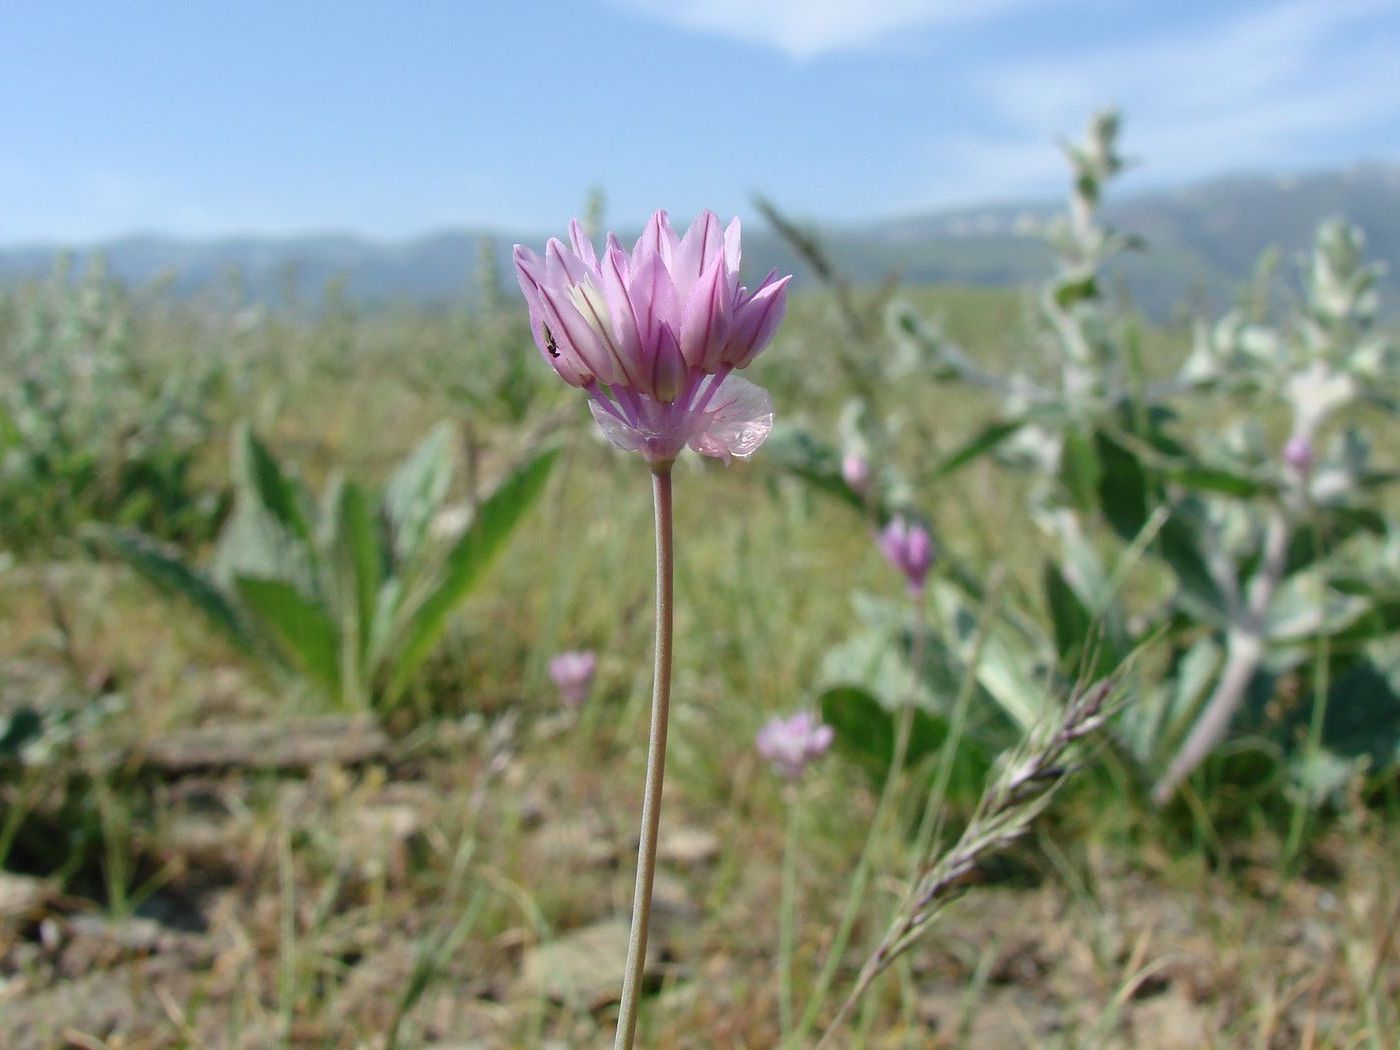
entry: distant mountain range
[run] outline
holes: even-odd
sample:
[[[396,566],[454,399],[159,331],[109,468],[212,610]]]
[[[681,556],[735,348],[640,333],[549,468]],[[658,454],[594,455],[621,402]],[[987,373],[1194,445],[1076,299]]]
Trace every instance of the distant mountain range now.
[[[1392,263],[1383,285],[1388,314],[1400,314],[1400,165],[1372,164],[1340,171],[1285,177],[1237,176],[1123,198],[1106,209],[1115,226],[1146,238],[1147,252],[1124,261],[1120,273],[1123,284],[1147,313],[1161,318],[1182,305],[1217,308],[1230,300],[1263,250],[1274,244],[1290,257],[1306,249],[1319,222],[1332,215],[1344,215],[1367,231],[1369,256]],[[509,284],[508,251],[513,241],[537,242],[543,238],[513,231],[453,230],[401,242],[383,242],[346,235],[193,239],[136,235],[93,245],[0,248],[0,281],[13,281],[48,273],[60,253],[102,253],[112,273],[135,287],[164,281],[178,295],[220,294],[278,306],[295,296],[314,302],[333,280],[349,300],[371,307],[400,302],[439,305],[471,299],[482,237],[494,238],[503,280]],[[858,225],[818,227],[839,266],[857,282],[876,281],[895,271],[911,284],[951,283],[1017,287],[1045,276],[1050,259],[1035,230],[1059,205],[1045,202],[952,209]],[[745,272],[760,274],[773,265],[802,274],[802,266],[771,232],[750,227],[745,234]]]

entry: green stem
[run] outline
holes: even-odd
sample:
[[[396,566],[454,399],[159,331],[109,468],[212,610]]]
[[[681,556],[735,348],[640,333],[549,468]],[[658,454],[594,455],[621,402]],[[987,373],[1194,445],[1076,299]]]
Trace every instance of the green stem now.
[[[793,785],[788,797],[788,820],[783,862],[779,941],[779,998],[781,1045],[788,1046],[793,1029],[793,1009],[792,976],[795,932],[796,886],[796,865],[802,809],[802,785]]]
[[[632,913],[632,924],[614,1050],[629,1050],[633,1047],[646,953],[658,839],[669,712],[673,637],[673,587],[674,573],[671,468],[670,463],[653,467],[657,575],[654,685],[637,870]]]

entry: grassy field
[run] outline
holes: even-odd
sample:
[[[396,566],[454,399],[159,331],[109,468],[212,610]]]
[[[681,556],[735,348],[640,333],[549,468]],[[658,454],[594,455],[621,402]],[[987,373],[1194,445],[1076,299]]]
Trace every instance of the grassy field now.
[[[38,746],[0,768],[0,1046],[27,1047],[512,1047],[601,1045],[609,1038],[625,943],[650,683],[652,545],[646,469],[600,442],[578,396],[548,375],[513,304],[497,315],[329,312],[310,321],[112,294],[78,319],[77,343],[139,363],[120,382],[144,392],[192,364],[214,369],[184,491],[217,497],[228,483],[227,446],[241,419],[318,491],[336,472],[376,484],[441,419],[452,424],[460,468],[451,499],[471,504],[531,447],[556,439],[563,448],[547,487],[396,710],[350,711],[235,649],[188,610],[85,544],[78,524],[52,520],[6,538],[13,554],[0,580],[0,715],[37,707],[53,722]],[[1399,803],[1392,780],[1361,780],[1303,824],[1278,786],[1214,764],[1163,810],[1115,748],[1093,748],[1030,835],[987,863],[916,948],[874,987],[837,1045],[884,1047],[1392,1047],[1398,1043]],[[838,748],[794,788],[775,778],[752,745],[766,719],[815,702],[827,656],[853,632],[856,592],[899,602],[903,583],[881,558],[868,523],[780,468],[763,450],[747,465],[685,459],[677,466],[677,662],[651,991],[642,1010],[641,1044],[652,1048],[780,1046],[785,995],[800,1016],[828,958],[862,851],[871,859],[850,937],[814,1016],[830,1018],[921,861],[916,832],[932,775],[926,763],[904,773],[890,819],[874,821],[882,784]],[[1027,481],[986,459],[914,492],[951,560],[1003,584],[1018,606],[1042,612],[1039,577],[1051,549],[1027,506]],[[831,435],[849,386],[836,358],[852,351],[827,297],[806,294],[750,376],[773,393],[779,420]],[[986,369],[1036,362],[1035,307],[1027,295],[936,288],[909,295]],[[997,412],[993,399],[915,374],[881,393],[903,463],[934,463]],[[563,705],[546,672],[555,652],[597,650],[598,680],[582,708]],[[1148,331],[1142,344],[1149,371],[1168,375],[1187,351],[1187,332]],[[522,408],[488,384],[512,354],[528,360]],[[322,752],[287,760],[272,757],[309,717]],[[945,840],[971,816],[975,788],[938,807]],[[171,538],[207,559],[220,514]],[[33,302],[13,296],[1,321],[16,346]],[[1163,582],[1145,567],[1126,584],[1142,604],[1157,601]],[[239,734],[261,724],[272,732],[238,751]]]

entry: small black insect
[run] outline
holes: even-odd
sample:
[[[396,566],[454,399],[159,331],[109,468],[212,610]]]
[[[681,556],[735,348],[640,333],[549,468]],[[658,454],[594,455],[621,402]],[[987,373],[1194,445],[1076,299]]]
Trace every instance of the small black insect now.
[[[558,358],[561,354],[557,343],[547,324],[542,324],[543,333],[545,338],[546,348],[552,358]]]

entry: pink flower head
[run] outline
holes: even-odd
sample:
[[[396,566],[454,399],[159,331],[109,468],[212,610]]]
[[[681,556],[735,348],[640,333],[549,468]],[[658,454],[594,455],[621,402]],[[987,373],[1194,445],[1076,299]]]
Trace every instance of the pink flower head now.
[[[723,231],[715,213],[704,211],[680,239],[673,231],[664,210],[655,213],[629,255],[612,233],[600,259],[577,221],[571,223],[571,247],[551,238],[542,259],[525,246],[515,245],[514,260],[536,342],[548,362],[565,381],[588,392],[594,417],[613,445],[643,454],[653,464],[670,463],[686,445],[707,456],[747,458],[765,441],[773,423],[772,401],[764,390],[731,373],[748,365],[771,339],[785,311],[789,276],[778,278],[776,269],[752,292],[739,284],[740,230],[737,218]]]
[[[856,452],[849,452],[843,457],[841,467],[842,478],[850,489],[856,493],[862,495],[866,494],[871,480],[871,468],[869,462]]]
[[[1300,476],[1305,477],[1311,474],[1315,461],[1315,453],[1312,445],[1306,437],[1294,436],[1287,441],[1282,452],[1283,463]]]
[[[552,658],[549,665],[549,674],[566,701],[575,706],[582,704],[590,692],[596,670],[596,655],[592,650],[563,652]]]
[[[879,544],[887,560],[905,576],[911,593],[915,595],[922,594],[927,576],[934,559],[934,553],[932,539],[927,529],[917,521],[911,521],[901,516],[892,519],[879,536]]]
[[[787,718],[774,717],[758,733],[755,743],[759,754],[771,764],[778,774],[790,780],[799,778],[807,765],[824,755],[833,742],[834,730],[808,711],[800,711]]]

